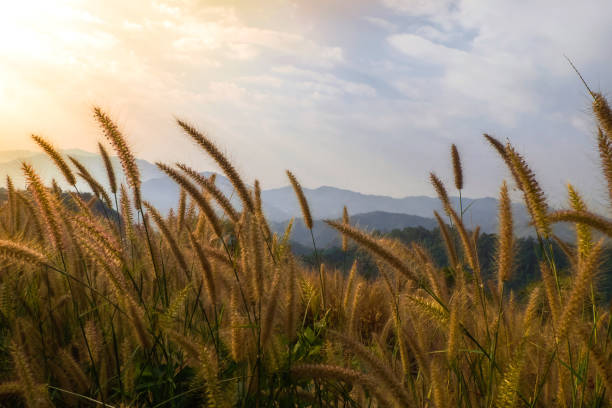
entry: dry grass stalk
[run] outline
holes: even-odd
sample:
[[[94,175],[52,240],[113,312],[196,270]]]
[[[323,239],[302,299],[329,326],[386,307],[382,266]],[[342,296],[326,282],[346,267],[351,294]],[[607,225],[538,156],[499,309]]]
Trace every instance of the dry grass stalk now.
[[[157,229],[134,224],[130,201],[122,185],[123,229],[94,211],[74,192],[71,201],[55,182],[48,189],[30,167],[26,173],[32,194],[9,187],[7,203],[0,203],[0,322],[7,365],[3,367],[6,382],[0,386],[1,400],[35,407],[52,401],[63,406],[104,400],[109,405],[154,405],[169,400],[179,405],[193,398],[206,405],[326,404],[365,406],[476,406],[559,405],[566,401],[580,401],[584,405],[601,404],[610,393],[609,314],[598,302],[596,277],[604,247],[591,244],[590,229],[612,234],[612,222],[589,211],[574,187],[568,187],[571,209],[551,213],[550,222],[573,222],[580,230],[577,250],[564,243],[561,248],[572,258],[570,265],[561,269],[544,247],[541,282],[534,283],[528,297],[501,288],[511,275],[513,238],[508,185],[501,186],[497,275],[482,281],[477,249],[478,227],[470,235],[458,211],[453,209],[443,184],[435,175],[431,178],[454,228],[453,232],[435,213],[447,249],[450,267],[435,264],[438,256],[419,244],[408,245],[351,227],[347,214],[328,224],[342,234],[345,251],[348,238],[373,255],[380,276],[362,278],[354,263],[348,276],[326,263],[324,274],[300,263],[289,247],[291,225],[284,236],[271,234],[265,227],[259,181],[254,184],[252,213],[245,205],[238,221],[220,219],[217,232],[212,226],[197,200],[213,207],[213,190],[202,191],[187,169],[162,169],[183,188],[177,215],[162,216],[152,208],[142,213],[144,225],[155,219]],[[530,184],[534,176],[513,150],[492,138],[487,139],[507,162],[524,194],[540,188]],[[144,378],[169,362],[178,362],[181,371],[166,371],[176,382],[173,390]],[[46,216],[55,219],[62,252],[35,227],[47,223]],[[602,130],[604,156],[612,170],[612,145]],[[475,276],[458,259],[454,233],[460,238],[466,260]],[[66,267],[55,271],[69,274],[72,294],[61,274],[51,272],[60,261]],[[193,283],[175,271],[196,268]],[[45,389],[45,377],[55,386],[80,396]],[[200,393],[171,394],[180,388]],[[186,212],[188,195],[192,204]]]
[[[217,293],[215,280],[212,267],[200,244],[197,241],[193,234],[189,231],[189,236],[191,244],[198,258],[198,260],[202,269],[203,279],[207,293],[212,303],[215,304],[217,303]]]
[[[156,165],[185,190],[196,203],[210,224],[217,236],[222,240],[223,234],[221,229],[221,225],[216,214],[206,198],[199,192],[197,188],[182,175],[175,170],[162,163],[157,162]]]
[[[564,210],[559,210],[549,214],[548,218],[550,223],[565,222],[571,222],[576,224],[580,224],[588,226],[601,232],[610,237],[612,237],[612,222],[603,217],[588,211]]]
[[[178,232],[182,231],[185,225],[186,209],[186,195],[185,190],[181,188],[180,190],[178,208],[177,213],[178,211],[177,217],[178,215]]]
[[[259,225],[262,229],[264,234],[264,239],[267,241],[271,240],[273,236],[263,211],[261,196],[261,189],[259,180],[255,180],[254,185],[254,206],[256,218]]]
[[[490,135],[485,133],[483,136],[489,143],[498,153],[502,159],[506,164],[512,175],[518,188],[522,191],[523,189],[520,178],[517,173],[510,159],[510,157],[503,143],[498,140]]]
[[[0,259],[7,259],[19,262],[27,263],[35,265],[43,265],[46,261],[45,257],[40,253],[24,245],[13,242],[15,241],[0,240]]]
[[[599,265],[601,255],[603,248],[603,239],[594,245],[588,256],[579,261],[578,273],[573,283],[569,297],[566,302],[559,323],[556,334],[558,338],[564,338],[578,313],[588,292],[588,290],[593,280],[596,270]]]
[[[519,384],[521,374],[525,362],[524,353],[519,351],[518,355],[509,364],[502,378],[497,397],[496,406],[502,408],[515,408],[517,401],[517,391]]]
[[[343,205],[343,210],[342,221],[344,225],[350,225],[350,222],[347,207]],[[348,250],[348,239],[346,235],[342,235],[341,249],[345,252]]]
[[[439,229],[445,245],[445,248],[451,267],[456,270],[458,265],[458,259],[454,241],[449,230],[437,211],[434,211],[434,215],[438,223]]]
[[[124,229],[127,238],[134,241],[134,232],[133,227],[134,223],[132,207],[129,198],[125,185],[121,183],[120,190],[120,201],[121,211],[122,225]]]
[[[608,138],[612,139],[612,111],[605,97],[600,93],[595,92],[591,95],[593,95],[593,100],[592,107],[600,126]]]
[[[297,282],[298,278],[297,273],[297,267],[294,261],[290,259],[289,264],[289,274],[287,282],[288,287],[287,292],[287,304],[286,327],[287,338],[292,342],[295,338],[296,334],[298,314],[297,307],[298,300],[297,297]]]
[[[153,345],[150,334],[146,327],[144,313],[141,307],[135,303],[134,299],[128,298],[126,300],[128,313],[133,324],[133,328],[136,336],[141,346],[145,350],[149,350]]]
[[[253,260],[253,285],[257,299],[262,300],[264,293],[264,256],[262,238],[257,224],[254,219],[249,224],[250,228],[249,235],[250,243],[249,247]]]
[[[373,376],[378,378],[380,382],[384,384],[393,394],[396,399],[406,406],[411,406],[411,400],[406,390],[394,373],[390,370],[387,362],[382,360],[361,344],[352,337],[333,330],[328,330],[328,334],[333,338],[337,339],[349,349],[353,353],[361,359],[371,368]]]
[[[444,185],[438,177],[432,172],[430,175],[430,180],[436,192],[444,210],[448,215],[453,211],[448,194]]]
[[[78,175],[86,181],[90,187],[92,191],[97,197],[101,197],[103,201],[108,207],[112,207],[112,202],[106,191],[89,172],[84,165],[81,164],[78,160],[71,156],[68,156],[70,160],[75,166],[79,171]]]
[[[144,200],[143,204],[147,210],[162,233],[171,250],[177,261],[180,267],[183,271],[187,279],[190,279],[191,274],[185,258],[174,236],[169,228],[164,221],[163,218],[155,208],[148,202]]]
[[[24,400],[26,407],[31,408],[39,408],[50,407],[52,406],[48,396],[46,385],[38,382],[35,376],[30,362],[24,351],[23,347],[14,341],[11,348],[11,355],[13,359],[15,367],[15,372],[18,378],[18,383],[21,389],[21,394]]]
[[[449,363],[453,364],[457,358],[460,338],[460,321],[462,313],[462,309],[463,295],[459,291],[452,299],[450,303],[450,309],[449,324],[447,346],[447,358]]]
[[[207,179],[193,169],[181,163],[177,163],[176,166],[192,179],[209,194],[213,197],[232,221],[237,222],[240,217],[230,202],[230,200],[217,188],[213,177]]]
[[[73,186],[77,183],[74,175],[65,161],[60,154],[51,144],[41,137],[36,135],[31,135],[32,139],[36,142],[37,145],[43,149],[52,160],[59,169],[64,176],[69,185]]]
[[[288,169],[286,173],[297,197],[301,208],[304,223],[306,227],[311,231],[313,227],[313,222],[312,217],[308,203],[302,188],[300,184],[296,178]]]
[[[22,165],[22,169],[26,177],[30,190],[36,201],[43,219],[46,226],[48,235],[55,249],[60,250],[63,248],[62,242],[62,238],[56,211],[52,198],[48,191],[44,186],[40,178],[30,165],[23,163]]]
[[[140,185],[141,187],[140,173],[135,158],[128,146],[126,139],[120,131],[115,123],[111,120],[109,116],[98,107],[94,107],[94,116],[100,125],[106,137],[113,147],[118,156],[129,184],[133,191],[134,197],[134,203],[137,209],[141,207],[141,202]]]
[[[498,251],[497,259],[498,265],[498,289],[501,294],[503,282],[509,280],[512,269],[512,264],[514,257],[514,243],[513,224],[511,204],[506,183],[504,181],[500,190],[499,209],[499,228]]]
[[[612,390],[612,368],[611,359],[608,352],[602,349],[595,344],[593,342],[590,331],[584,329],[579,331],[583,342],[587,344],[589,349],[589,356],[602,380],[603,383],[607,390]],[[607,393],[608,403],[612,404],[612,393]]]
[[[43,241],[43,228],[41,224],[41,218],[40,214],[34,207],[31,201],[24,196],[21,192],[17,191],[16,194],[17,199],[21,202],[26,210],[30,220],[34,226],[35,234],[36,239],[41,242]]]
[[[349,333],[352,335],[356,335],[359,330],[359,309],[360,303],[365,287],[365,282],[359,282],[352,296],[352,300],[347,328]]]
[[[348,278],[344,292],[343,301],[342,303],[345,314],[348,309],[348,304],[352,294],[354,285],[356,280],[357,270],[357,261],[355,260],[349,272]]]
[[[117,192],[117,185],[116,176],[112,164],[109,154],[101,143],[98,144],[99,151],[104,163],[111,193],[116,194]]]
[[[16,191],[13,183],[11,178],[7,175],[6,181],[7,189],[8,201],[7,199],[9,210],[8,209],[9,220],[12,228],[17,229],[19,220],[18,217],[19,213],[18,212],[18,204]]]
[[[194,127],[186,122],[178,119],[177,122],[182,129],[215,160],[233,185],[241,199],[244,206],[249,212],[253,212],[254,206],[250,194],[235,168],[221,152],[214,143],[201,133]]]
[[[382,245],[375,239],[362,231],[354,227],[345,225],[336,221],[330,220],[325,220],[326,223],[340,232],[346,235],[360,245],[382,260],[386,262],[402,274],[413,281],[418,282],[418,278],[407,264],[400,259],[391,251]]]
[[[275,318],[278,310],[278,305],[280,294],[280,275],[277,271],[273,280],[272,285],[266,307],[261,322],[262,329],[261,334],[261,343],[263,348],[266,348],[272,334],[275,322]]]
[[[549,308],[551,312],[552,320],[553,324],[558,324],[560,317],[560,301],[555,282],[553,275],[548,265],[544,262],[540,262],[540,269],[546,295],[548,302]]]
[[[453,169],[454,178],[455,186],[459,191],[463,189],[464,182],[462,166],[458,150],[455,144],[451,144],[451,153]]]
[[[578,254],[581,256],[587,256],[593,244],[591,230],[588,225],[578,223],[575,225],[577,237],[577,244]],[[571,184],[567,185],[570,205],[573,210],[580,212],[587,211],[587,207],[582,198],[577,192]]]
[[[341,367],[323,364],[302,364],[291,367],[291,374],[299,378],[322,378],[340,381],[344,381],[363,386],[369,389],[384,406],[411,406],[409,405],[402,405],[398,399],[392,398],[392,395],[385,392],[387,389],[386,385],[374,377],[357,371]]]
[[[549,221],[547,217],[548,213],[548,207],[544,193],[537,182],[534,174],[520,154],[509,144],[506,145],[506,152],[517,184],[523,192],[525,202],[538,233],[547,238],[551,233]]]
[[[453,209],[449,207],[449,214],[452,220],[459,235],[462,245],[464,254],[467,259],[468,264],[477,276],[479,283],[482,283],[482,278],[480,275],[480,267],[476,249],[474,240],[470,238],[467,232],[461,219]]]
[[[600,159],[600,164],[602,171],[602,173],[607,183],[607,189],[609,196],[609,202],[612,206],[612,139],[604,134],[600,128],[598,128],[597,140],[598,144],[598,148]]]

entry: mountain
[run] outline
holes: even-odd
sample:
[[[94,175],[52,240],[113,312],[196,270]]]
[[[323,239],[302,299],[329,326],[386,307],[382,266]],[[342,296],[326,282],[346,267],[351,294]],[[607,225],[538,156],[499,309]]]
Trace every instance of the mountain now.
[[[38,152],[29,151],[25,150],[12,150],[8,151],[0,151],[0,164],[14,160],[22,160],[34,155],[38,154]]]
[[[350,214],[362,214],[376,212],[381,212],[397,214],[408,214],[432,219],[434,210],[444,214],[439,199],[425,196],[411,196],[400,198],[376,195],[370,195],[328,186],[323,186],[315,189],[303,189],[311,210],[312,216],[316,219],[337,218],[341,216],[342,208],[345,204]],[[465,198],[461,200],[464,211],[464,221],[467,228],[472,228],[479,224],[483,232],[491,233],[497,231],[497,199],[487,197],[477,199]],[[283,208],[286,213],[293,217],[301,217],[301,212],[299,204],[291,187],[262,191],[262,203],[272,203],[279,208]],[[522,235],[528,235],[531,229],[528,225],[529,217],[525,208],[522,204],[512,204],[517,234]],[[460,207],[458,197],[450,197],[451,203],[456,209]]]
[[[442,206],[437,198],[422,196],[409,196],[401,198],[365,194],[329,186],[323,186],[315,189],[303,189],[309,204],[313,218],[317,220],[340,218],[343,206],[347,206],[352,222],[365,228],[383,231],[410,226],[421,226],[434,229],[433,210],[443,214]],[[275,231],[282,232],[291,218],[296,218],[293,240],[311,243],[310,234],[301,223],[301,209],[292,188],[286,187],[262,191],[262,204],[264,212]],[[42,153],[26,151],[0,151],[0,180],[8,173],[19,188],[25,185],[21,169],[22,160],[32,164],[47,184],[54,178],[65,188],[63,177],[48,157]],[[180,188],[152,163],[138,159],[137,163],[141,173],[143,197],[164,212],[177,205]],[[466,228],[472,229],[479,225],[482,232],[493,233],[497,231],[497,200],[489,197],[475,199],[463,197],[461,204],[464,211],[463,217]],[[65,150],[63,154],[69,154],[81,161],[103,185],[107,184],[106,171],[101,158],[97,154],[78,150]],[[519,236],[534,235],[533,228],[529,226],[529,217],[524,205],[515,202],[512,206],[515,226],[515,233]],[[315,223],[315,238],[324,246],[336,241],[338,235],[322,223]],[[216,182],[221,191],[227,195],[236,208],[240,208],[241,204],[230,182],[223,176],[217,175]],[[567,226],[556,226],[555,230],[565,239],[572,236]],[[112,157],[114,169],[121,180],[121,166],[117,157]],[[458,197],[450,197],[451,203],[457,210],[461,205]],[[77,186],[80,191],[89,191],[88,187],[81,181]],[[211,176],[211,172],[203,172],[204,176]]]
[[[167,212],[170,208],[174,208],[178,205],[179,189],[178,185],[165,175],[164,176],[151,179],[142,183],[141,190],[143,197],[154,204],[160,211]],[[262,206],[266,215],[269,220],[278,222],[287,221],[296,215],[287,212],[273,202],[266,201],[262,199]],[[242,207],[241,202],[234,189],[230,181],[222,175],[217,174],[216,179],[216,187],[227,196],[234,207],[238,209]],[[201,175],[208,177],[216,173],[210,172],[200,172]]]
[[[25,180],[21,169],[23,161],[33,166],[45,183],[50,183],[54,178],[62,188],[68,187],[63,176],[45,153],[20,150],[13,151],[0,151],[0,179],[3,183],[7,175],[11,177],[15,185],[19,188],[25,187]],[[61,152],[65,157],[69,155],[80,161],[101,184],[107,187],[107,179],[106,170],[102,159],[98,154],[85,151],[78,149],[61,150]],[[136,161],[141,173],[141,177],[143,181],[162,176],[162,172],[153,164],[145,160],[137,159]],[[123,180],[122,168],[118,158],[113,156],[111,162],[119,180]],[[77,177],[79,180],[76,186],[81,190],[89,190],[87,184]]]
[[[351,224],[368,231],[376,230],[382,232],[389,232],[394,229],[403,229],[407,227],[423,227],[430,230],[436,227],[437,223],[434,219],[405,214],[388,213],[380,211],[370,212],[371,213],[358,214],[351,216]],[[317,246],[323,248],[340,245],[340,237],[338,232],[319,219],[313,222],[313,234]],[[312,250],[312,238],[309,231],[304,224],[301,218],[296,218],[293,223],[291,235],[291,241]],[[284,232],[289,222],[287,221],[282,222],[270,222],[270,228],[281,236]]]

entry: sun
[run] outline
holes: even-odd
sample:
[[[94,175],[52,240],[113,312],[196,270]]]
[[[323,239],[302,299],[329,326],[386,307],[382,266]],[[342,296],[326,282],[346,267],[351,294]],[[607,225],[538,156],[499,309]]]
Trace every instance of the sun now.
[[[56,17],[62,6],[62,2],[50,2],[42,0],[27,0],[23,1],[13,1],[4,3],[0,15],[0,50],[5,58],[11,59],[23,54],[29,54],[40,53],[44,44],[44,36],[49,33],[46,31],[52,26]]]

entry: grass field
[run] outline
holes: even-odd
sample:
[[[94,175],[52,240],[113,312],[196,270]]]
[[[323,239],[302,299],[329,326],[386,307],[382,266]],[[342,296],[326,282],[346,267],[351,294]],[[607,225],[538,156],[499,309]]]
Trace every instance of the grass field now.
[[[278,407],[456,407],[605,407],[612,403],[611,312],[597,302],[598,278],[603,250],[612,231],[612,221],[589,211],[575,188],[568,185],[569,210],[551,211],[531,169],[513,146],[484,135],[508,167],[512,182],[522,193],[537,233],[541,251],[541,279],[520,299],[504,286],[513,273],[514,242],[508,183],[501,183],[496,278],[483,282],[475,244],[478,231],[466,231],[460,209],[451,207],[446,188],[434,173],[430,178],[446,211],[436,215],[445,241],[450,265],[436,265],[424,248],[370,235],[352,226],[346,207],[343,219],[327,221],[343,236],[343,250],[354,244],[373,255],[379,269],[376,279],[363,279],[357,263],[340,270],[305,267],[290,253],[290,226],[283,236],[271,233],[262,211],[258,181],[250,188],[211,140],[187,122],[177,121],[183,132],[216,161],[243,204],[237,209],[215,186],[214,179],[204,177],[186,165],[157,163],[160,169],[182,187],[175,210],[163,216],[141,196],[139,172],[125,137],[104,112],[97,108],[93,111],[108,144],[121,159],[125,184],[118,180],[104,145],[99,145],[108,170],[108,180],[95,180],[77,160],[63,157],[45,138],[33,137],[57,164],[69,185],[75,186],[77,177],[85,179],[94,195],[87,203],[74,188],[63,192],[56,184],[45,186],[35,168],[22,164],[29,188],[21,192],[7,179],[8,198],[0,207],[0,405],[12,406]],[[597,139],[603,174],[612,197],[612,112],[603,96],[593,92],[593,108],[599,127]],[[559,270],[552,254],[552,223],[575,222],[578,237],[575,243],[558,242],[571,262],[570,270]],[[312,229],[312,217],[297,178],[287,171],[303,211],[305,225]],[[463,189],[462,164],[455,145],[450,149],[456,189]]]

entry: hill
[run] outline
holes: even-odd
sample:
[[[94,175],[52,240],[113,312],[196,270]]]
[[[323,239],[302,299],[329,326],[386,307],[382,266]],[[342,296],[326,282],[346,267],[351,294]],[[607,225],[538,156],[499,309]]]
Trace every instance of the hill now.
[[[423,196],[408,196],[401,198],[366,194],[330,186],[323,186],[313,189],[303,188],[313,215],[316,220],[340,218],[343,205],[347,205],[352,220],[364,228],[382,231],[420,226],[430,229],[436,226],[432,219],[434,210],[443,213],[438,198]],[[10,175],[18,189],[24,187],[24,180],[21,169],[21,164],[24,160],[33,165],[47,184],[55,177],[62,187],[66,187],[63,177],[48,157],[44,153],[22,150],[0,151],[0,176]],[[137,162],[141,173],[143,197],[154,204],[162,213],[177,205],[178,187],[153,164],[140,158]],[[264,211],[274,230],[281,233],[291,218],[301,219],[301,209],[291,186],[262,191],[262,203]],[[462,203],[465,210],[464,219],[468,228],[473,228],[479,224],[483,233],[492,233],[497,231],[497,200],[489,197],[483,198],[463,198]],[[95,153],[72,149],[61,152],[73,156],[84,164],[97,179],[106,185],[106,171],[100,157]],[[528,224],[529,217],[523,204],[513,203],[513,209],[515,224],[515,233],[519,236],[533,235],[533,230]],[[322,247],[333,245],[336,239],[327,227],[320,222],[315,222],[314,236]],[[225,177],[218,175],[216,181],[217,185],[231,200],[236,207],[240,209],[240,202],[234,193],[232,185]],[[310,234],[299,220],[295,222],[293,239],[296,243],[311,244]],[[120,178],[122,178],[120,162],[117,157],[111,157],[113,165]],[[573,235],[565,228],[561,227],[556,230],[562,236],[569,239]],[[77,186],[80,191],[88,191],[88,187],[80,180]],[[459,209],[459,197],[451,197],[451,203]],[[202,172],[209,177],[212,172]]]

